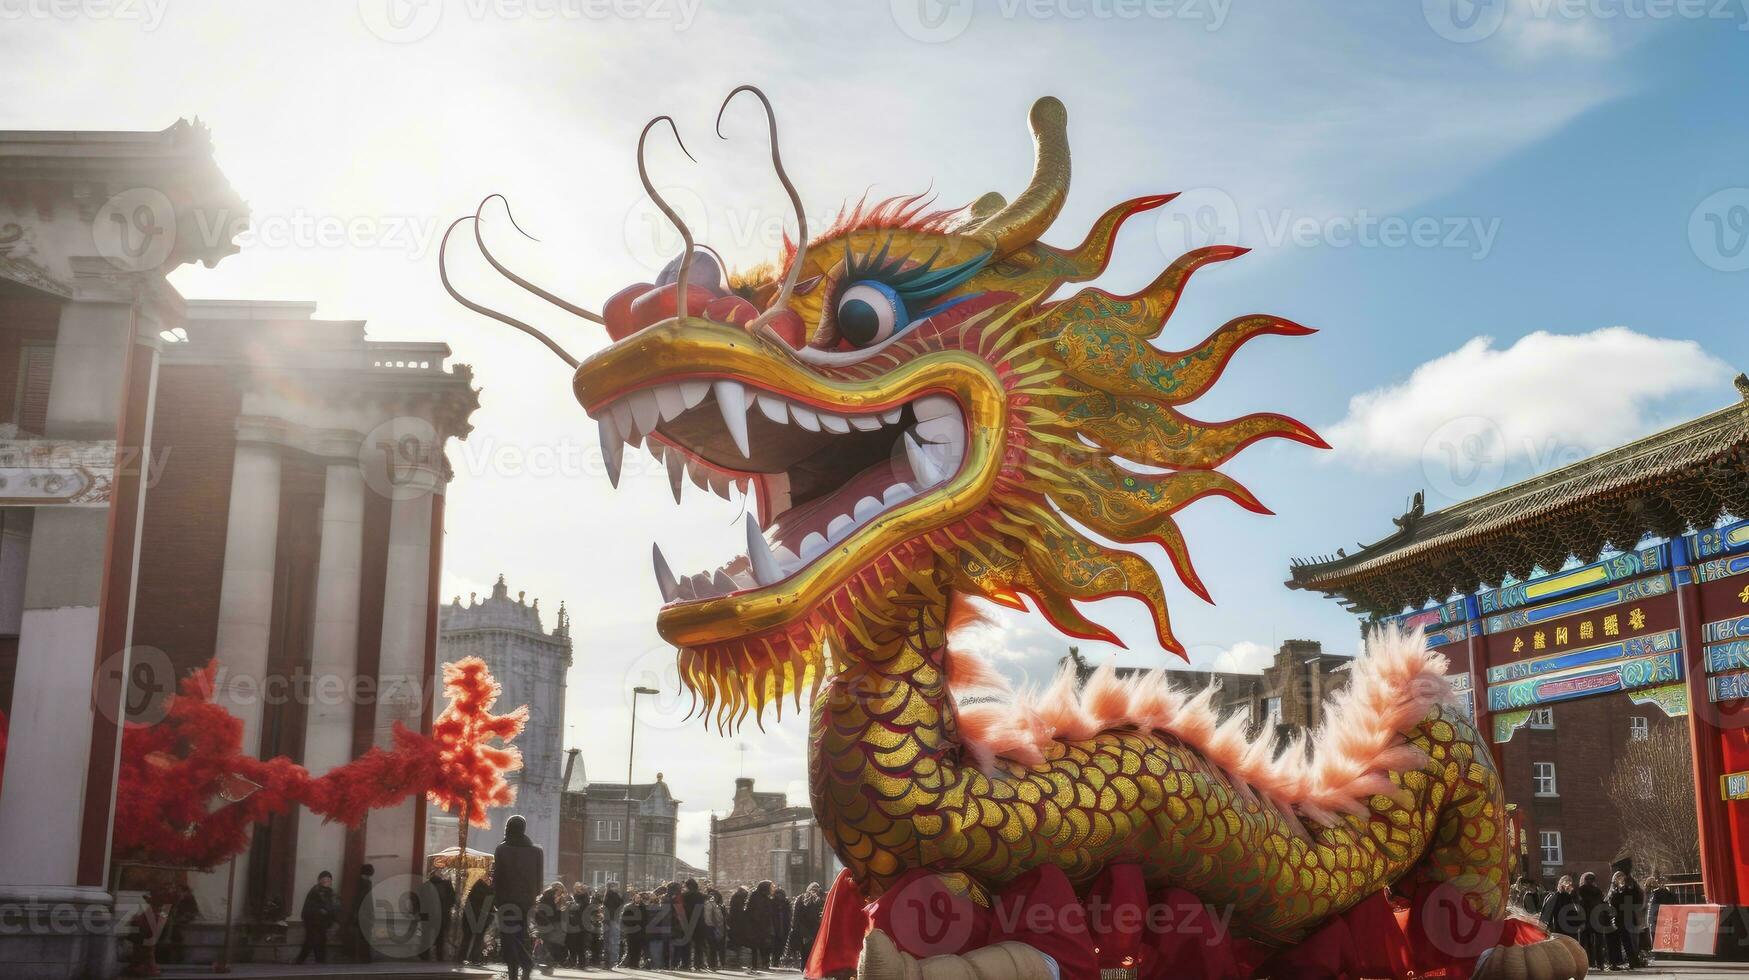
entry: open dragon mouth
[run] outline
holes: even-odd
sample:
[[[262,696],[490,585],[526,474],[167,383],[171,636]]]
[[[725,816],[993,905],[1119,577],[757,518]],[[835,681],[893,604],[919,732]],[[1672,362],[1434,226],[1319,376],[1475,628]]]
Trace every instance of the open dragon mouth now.
[[[653,552],[656,579],[665,603],[690,603],[776,585],[828,554],[858,530],[957,474],[966,456],[967,422],[955,398],[936,391],[881,408],[847,410],[728,378],[694,378],[656,384],[621,396],[596,412],[610,475],[616,480],[623,446],[644,444],[665,462],[677,502],[683,479],[719,487],[751,478],[758,488],[758,515],[747,517],[747,551],[714,569],[683,575],[674,574],[657,545]]]

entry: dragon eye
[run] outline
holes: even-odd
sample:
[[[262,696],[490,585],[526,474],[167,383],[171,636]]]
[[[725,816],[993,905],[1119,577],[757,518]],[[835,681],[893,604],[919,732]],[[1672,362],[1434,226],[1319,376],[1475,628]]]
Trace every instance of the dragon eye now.
[[[880,282],[864,280],[852,284],[841,293],[836,312],[836,320],[840,334],[845,341],[857,348],[867,347],[887,340],[909,323],[909,318],[904,301],[894,289]]]

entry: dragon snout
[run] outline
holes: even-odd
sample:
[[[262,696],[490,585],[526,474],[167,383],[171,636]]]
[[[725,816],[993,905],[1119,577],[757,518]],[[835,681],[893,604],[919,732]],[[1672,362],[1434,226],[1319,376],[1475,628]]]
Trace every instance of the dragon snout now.
[[[640,282],[623,288],[608,300],[603,310],[603,318],[610,336],[617,342],[651,325],[674,317],[680,314],[681,286],[678,280],[681,259],[677,256],[661,272],[654,283]],[[746,327],[761,313],[752,301],[724,288],[722,267],[710,252],[694,252],[685,287],[686,314],[718,323]],[[806,341],[802,319],[794,311],[784,310],[769,321],[771,329],[793,348],[800,348]]]

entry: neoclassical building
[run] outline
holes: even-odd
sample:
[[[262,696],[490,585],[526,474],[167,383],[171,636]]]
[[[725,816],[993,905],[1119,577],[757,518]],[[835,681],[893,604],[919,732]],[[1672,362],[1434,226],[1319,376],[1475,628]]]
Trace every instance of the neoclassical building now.
[[[122,723],[147,716],[183,673],[216,658],[223,672],[222,702],[243,720],[246,751],[288,756],[319,773],[387,740],[392,724],[429,725],[448,439],[466,436],[477,400],[467,368],[447,368],[445,344],[370,342],[363,321],[317,320],[312,303],[187,301],[164,278],[184,262],[216,263],[232,253],[249,211],[215,165],[206,129],[183,121],[161,132],[0,132],[0,703],[9,723],[0,812],[0,976],[102,978],[114,975],[114,777]],[[275,901],[284,910],[323,867],[345,877],[367,860],[384,875],[417,872],[423,863],[423,801],[410,801],[351,832],[295,812],[256,830],[253,849],[239,858],[236,905],[242,919]],[[222,872],[195,878],[202,915],[222,920],[228,904]]]
[[[738,778],[731,812],[725,817],[711,817],[709,868],[710,879],[721,889],[754,884],[768,879],[794,899],[812,882],[828,889],[843,865],[829,846],[808,804],[791,805],[783,792],[756,792],[753,778]]]
[[[569,616],[561,603],[552,631],[544,629],[538,599],[528,602],[522,591],[512,600],[502,574],[484,601],[471,594],[465,606],[459,596],[441,610],[439,637],[440,662],[451,662],[469,656],[480,656],[503,687],[497,711],[524,704],[530,709],[527,725],[514,744],[521,749],[524,766],[508,778],[517,791],[514,805],[490,810],[491,829],[470,829],[469,847],[490,851],[502,837],[505,822],[513,813],[525,816],[530,837],[544,849],[546,880],[554,880],[560,871],[560,807],[568,761],[563,750],[566,677],[572,658]],[[428,849],[435,851],[456,845],[458,828],[454,816],[433,811],[427,819]]]

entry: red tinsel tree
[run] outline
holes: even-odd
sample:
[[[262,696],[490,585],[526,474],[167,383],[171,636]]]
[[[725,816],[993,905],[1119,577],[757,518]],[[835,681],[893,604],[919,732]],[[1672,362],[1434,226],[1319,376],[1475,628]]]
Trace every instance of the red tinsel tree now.
[[[443,665],[444,686],[451,702],[432,726],[431,738],[437,753],[437,775],[427,791],[428,799],[446,811],[458,813],[464,844],[467,825],[488,827],[487,808],[512,804],[516,791],[507,781],[505,775],[522,767],[521,750],[507,744],[520,734],[529,716],[526,704],[504,714],[491,713],[502,687],[491,675],[485,662],[476,656]],[[493,746],[494,739],[505,745]]]

